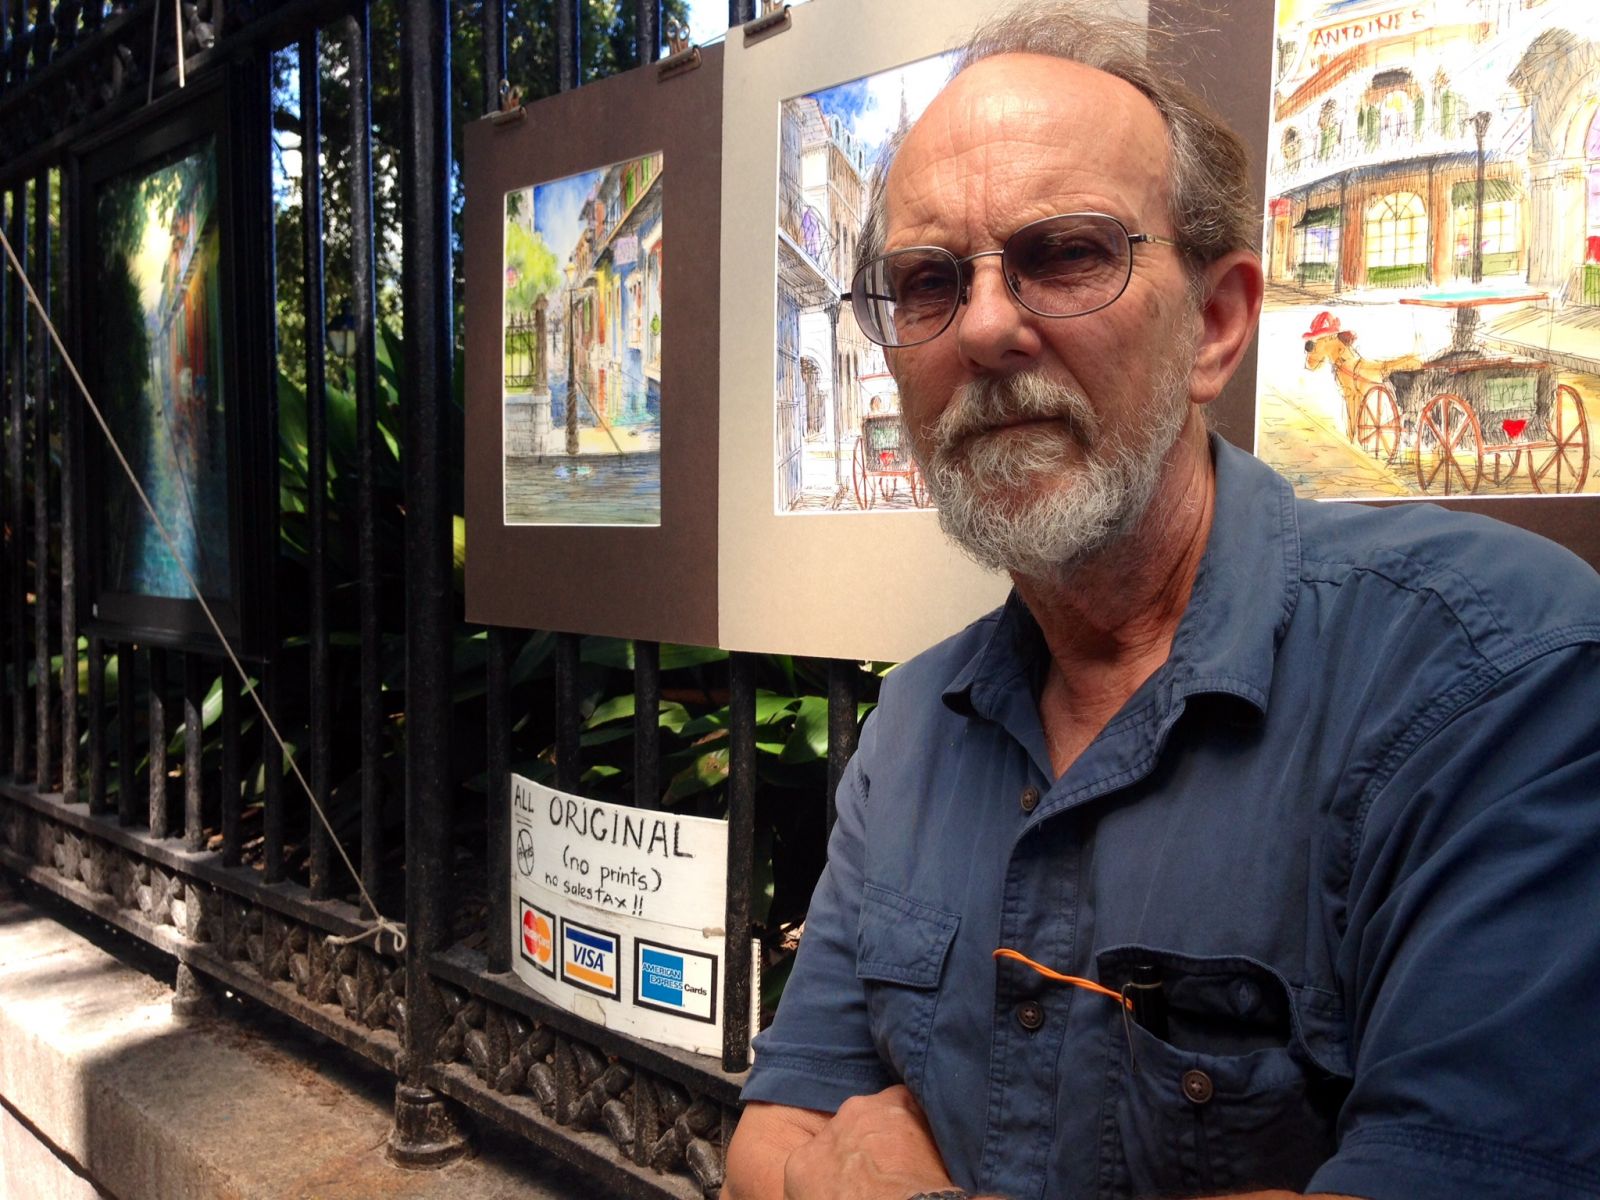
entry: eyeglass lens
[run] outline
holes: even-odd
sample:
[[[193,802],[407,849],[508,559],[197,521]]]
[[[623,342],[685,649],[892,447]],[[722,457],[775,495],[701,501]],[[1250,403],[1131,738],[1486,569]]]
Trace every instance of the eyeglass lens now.
[[[1008,287],[1022,304],[1039,315],[1054,317],[1080,315],[1105,306],[1122,294],[1131,272],[1131,245],[1126,228],[1115,218],[1101,214],[1067,214],[1031,223],[1014,232],[1001,249],[1001,267]],[[951,320],[963,297],[966,275],[973,267],[938,247],[914,247],[877,258],[863,266],[853,282],[852,301],[856,317],[866,335],[886,346],[907,346],[936,337]]]

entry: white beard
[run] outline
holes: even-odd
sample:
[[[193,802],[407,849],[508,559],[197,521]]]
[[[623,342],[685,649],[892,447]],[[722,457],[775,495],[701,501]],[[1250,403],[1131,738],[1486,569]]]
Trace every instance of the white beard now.
[[[1062,582],[1079,566],[1128,534],[1145,514],[1161,480],[1166,457],[1184,428],[1189,408],[1187,382],[1194,351],[1179,344],[1156,377],[1146,411],[1149,423],[1133,434],[1135,440],[1113,439],[1103,431],[1100,417],[1081,394],[1036,372],[975,380],[960,389],[929,431],[931,445],[922,445],[910,433],[944,532],[981,565],[1035,579]],[[1028,418],[1056,421],[1059,426],[1000,432],[1001,424]]]

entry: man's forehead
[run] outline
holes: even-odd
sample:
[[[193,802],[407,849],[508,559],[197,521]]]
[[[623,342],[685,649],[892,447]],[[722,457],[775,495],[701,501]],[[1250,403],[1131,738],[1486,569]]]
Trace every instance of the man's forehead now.
[[[985,208],[1050,204],[1050,193],[1100,195],[1143,207],[1151,200],[1166,203],[1169,154],[1165,123],[1152,102],[1131,84],[1105,72],[1059,58],[1030,55],[1001,55],[980,61],[953,79],[909,131],[891,168],[887,195],[891,216],[917,220],[923,210],[975,204]],[[944,210],[944,216],[960,220],[960,214]]]

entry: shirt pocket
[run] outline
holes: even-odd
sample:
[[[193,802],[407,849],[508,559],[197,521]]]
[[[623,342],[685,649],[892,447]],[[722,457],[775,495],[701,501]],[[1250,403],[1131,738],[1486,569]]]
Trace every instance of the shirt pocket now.
[[[864,887],[858,930],[857,974],[865,992],[871,1033],[880,1056],[912,1091],[920,1094],[930,1033],[946,960],[960,917],[868,882]]]
[[[1162,977],[1169,1029],[1165,1040],[1116,1015],[1111,1032],[1103,1189],[1109,1195],[1190,1195],[1280,1188],[1298,1192],[1334,1151],[1337,1114],[1351,1082],[1341,1022],[1323,992],[1311,995],[1291,987],[1277,971],[1249,957],[1196,957],[1142,947],[1117,947],[1098,955],[1099,978],[1116,988],[1128,980],[1134,963],[1154,963]]]

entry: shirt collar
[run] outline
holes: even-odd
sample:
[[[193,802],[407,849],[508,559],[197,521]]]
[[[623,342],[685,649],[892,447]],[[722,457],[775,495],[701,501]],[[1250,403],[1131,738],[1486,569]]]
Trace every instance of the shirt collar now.
[[[1300,543],[1294,493],[1288,482],[1263,463],[1213,434],[1210,441],[1215,469],[1216,495],[1209,541],[1163,675],[1172,700],[1203,693],[1235,695],[1263,713],[1266,709],[1277,645],[1287,627],[1299,595]],[[1031,694],[1044,663],[1044,636],[1014,589],[996,618],[990,619],[976,650],[942,694],[946,704],[955,711],[997,719],[1020,679]]]

